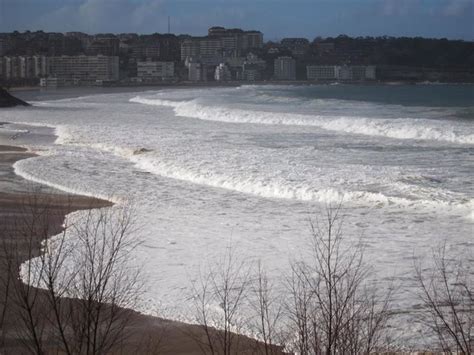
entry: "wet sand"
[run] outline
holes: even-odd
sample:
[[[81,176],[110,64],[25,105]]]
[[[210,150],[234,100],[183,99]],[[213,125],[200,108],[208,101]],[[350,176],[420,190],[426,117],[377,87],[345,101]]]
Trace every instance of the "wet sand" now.
[[[33,217],[32,210],[39,208],[47,208],[51,212],[43,223],[36,228],[47,232],[48,237],[57,234],[61,231],[66,214],[78,210],[111,206],[110,202],[77,195],[69,195],[46,186],[30,182],[16,175],[13,169],[13,164],[17,161],[35,156],[22,147],[0,145],[0,232],[1,242],[3,246],[0,250],[0,280],[5,278],[8,273],[7,261],[13,261],[13,270],[18,270],[19,264],[32,256],[40,255],[41,236],[34,239],[32,248],[28,248],[29,238],[24,234],[25,226],[29,225]],[[191,325],[143,315],[133,311],[125,310],[126,314],[131,320],[125,330],[126,338],[115,353],[156,354],[202,354],[194,338],[204,339],[205,333],[197,326]],[[4,296],[6,292],[5,282],[0,282],[0,314],[4,314],[3,321],[0,325],[0,353],[5,354],[18,354],[29,353],[26,348],[18,331],[23,326],[12,306],[7,303],[5,308]],[[239,354],[247,354],[260,353],[257,349],[258,345],[255,340],[239,336]],[[57,353],[54,339],[46,339],[45,346],[48,353]],[[18,247],[18,257],[12,258],[10,254],[5,251],[12,246]],[[19,278],[13,278],[14,287],[24,287]],[[40,290],[37,297],[45,299],[46,292]],[[72,306],[82,301],[66,299],[66,302],[72,302]],[[31,249],[33,254],[29,253]]]

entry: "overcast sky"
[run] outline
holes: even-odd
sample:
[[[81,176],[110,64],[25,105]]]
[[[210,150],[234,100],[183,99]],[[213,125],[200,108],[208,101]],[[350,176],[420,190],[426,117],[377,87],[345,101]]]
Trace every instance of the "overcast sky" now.
[[[194,35],[205,35],[208,27],[215,25],[262,30],[266,40],[273,40],[285,37],[306,37],[312,39],[317,36],[336,36],[343,33],[352,36],[376,36],[380,35],[401,36],[416,36],[474,40],[474,0],[0,0],[0,32],[38,30],[63,32],[70,31],[80,31],[89,33],[110,32],[116,33],[127,32],[150,33],[167,31],[167,17],[171,15],[171,29],[173,33],[186,33]]]

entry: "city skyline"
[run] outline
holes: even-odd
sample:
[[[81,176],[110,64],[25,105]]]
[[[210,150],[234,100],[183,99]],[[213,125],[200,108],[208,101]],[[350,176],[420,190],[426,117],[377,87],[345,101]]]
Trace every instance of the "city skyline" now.
[[[336,36],[340,34],[346,34],[350,36],[418,36],[425,37],[473,40],[474,32],[472,23],[474,7],[472,0],[337,0],[333,1],[321,0],[297,0],[288,5],[288,1],[270,0],[251,1],[195,0],[49,0],[40,3],[34,0],[0,0],[0,32],[39,30],[59,32],[80,31],[92,34],[108,32],[164,33],[168,32],[168,16],[171,16],[171,32],[178,34],[205,35],[209,26],[213,25],[260,30],[265,34],[265,40],[278,40],[285,37],[305,37],[311,39],[317,36]]]

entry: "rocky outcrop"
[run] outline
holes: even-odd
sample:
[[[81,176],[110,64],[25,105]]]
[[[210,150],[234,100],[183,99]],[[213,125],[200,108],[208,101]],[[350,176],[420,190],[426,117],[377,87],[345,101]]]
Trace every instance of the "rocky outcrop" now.
[[[9,92],[2,88],[0,88],[0,108],[5,107],[24,106],[28,106],[30,105],[26,102],[13,96]]]

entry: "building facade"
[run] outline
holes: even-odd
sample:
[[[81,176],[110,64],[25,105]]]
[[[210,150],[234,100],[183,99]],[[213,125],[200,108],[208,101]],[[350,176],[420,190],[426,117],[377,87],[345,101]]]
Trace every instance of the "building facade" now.
[[[274,78],[277,80],[296,80],[296,62],[293,58],[284,56],[286,57],[280,57],[274,60]]]
[[[228,67],[225,63],[221,63],[216,67],[215,71],[214,78],[216,81],[230,81],[232,78],[231,73]]]
[[[146,62],[137,62],[137,76],[141,81],[146,82],[151,82],[163,80],[170,79],[174,77],[174,62],[169,62],[148,61]]]
[[[336,80],[339,76],[339,67],[336,65],[308,65],[306,68],[306,77],[310,80]]]
[[[335,80],[344,81],[359,81],[376,80],[376,66],[371,65],[369,66],[328,66],[310,65],[306,67],[307,75],[307,79],[310,80],[331,81]]]
[[[72,80],[80,84],[87,84],[103,82],[113,82],[119,80],[119,58],[116,56],[72,56],[50,57],[48,65],[48,75],[59,79]]]
[[[189,37],[183,40],[181,44],[181,60],[184,61],[190,57],[198,59],[209,65],[217,65],[221,62],[223,58],[238,57],[245,54],[250,50],[256,48],[262,48],[263,44],[263,34],[258,31],[244,31],[240,29],[226,29],[222,27],[211,27],[208,32],[208,36],[204,37]]]
[[[284,38],[281,42],[281,46],[291,51],[291,54],[296,57],[300,57],[304,56],[306,52],[307,52],[309,47],[309,43],[308,39],[304,38]]]

